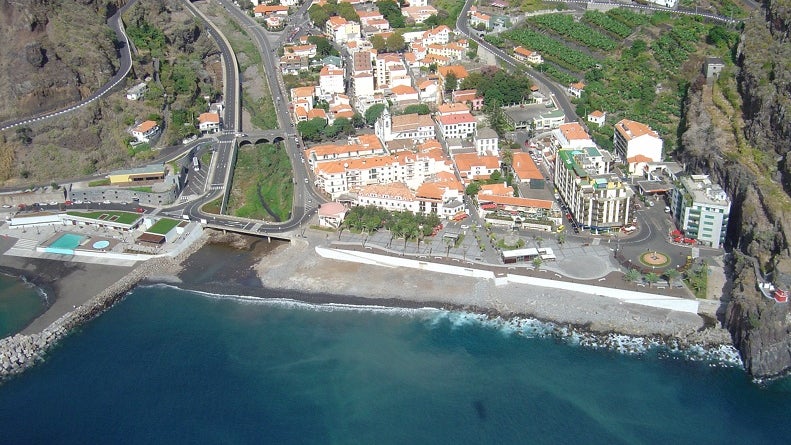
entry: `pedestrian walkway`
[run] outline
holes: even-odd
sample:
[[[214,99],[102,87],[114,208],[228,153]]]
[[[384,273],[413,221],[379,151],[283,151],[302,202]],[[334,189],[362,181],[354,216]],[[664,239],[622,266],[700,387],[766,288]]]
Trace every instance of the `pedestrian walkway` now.
[[[12,249],[27,250],[25,251],[35,250],[38,245],[38,241],[34,239],[29,239],[21,238],[11,247]]]

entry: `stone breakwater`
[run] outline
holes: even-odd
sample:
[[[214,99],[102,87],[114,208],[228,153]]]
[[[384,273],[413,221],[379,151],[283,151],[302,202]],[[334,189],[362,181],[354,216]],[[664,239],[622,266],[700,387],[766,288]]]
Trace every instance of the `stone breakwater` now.
[[[137,283],[148,277],[166,275],[176,275],[181,269],[181,262],[201,247],[207,241],[204,235],[199,240],[175,257],[160,257],[149,260],[134,268],[131,272],[84,304],[65,314],[39,333],[28,335],[18,334],[11,337],[0,339],[0,383],[20,373],[44,359],[46,352],[74,329],[87,322],[99,315],[125,296]]]

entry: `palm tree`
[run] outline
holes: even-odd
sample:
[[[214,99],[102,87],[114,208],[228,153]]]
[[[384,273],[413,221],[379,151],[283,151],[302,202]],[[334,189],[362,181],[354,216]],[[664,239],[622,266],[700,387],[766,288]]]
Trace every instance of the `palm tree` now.
[[[557,235],[557,241],[561,246],[565,243],[566,239],[566,237],[565,232],[562,232]]]
[[[634,282],[640,279],[641,277],[641,273],[635,269],[633,268],[631,269],[630,269],[625,273],[624,278],[627,282]]]
[[[655,273],[653,272],[649,272],[651,273],[647,273],[644,277],[644,280],[648,283],[649,287],[653,284],[657,282],[659,280],[659,276]]]
[[[534,236],[534,240],[536,244],[537,244],[539,248],[541,247],[544,240],[539,236]]]
[[[454,242],[451,238],[444,238],[444,241],[446,245],[446,257],[448,257],[450,248],[453,246]]]
[[[671,286],[674,281],[678,279],[681,274],[678,270],[674,269],[669,269],[664,272],[664,276],[667,280],[669,285]]]

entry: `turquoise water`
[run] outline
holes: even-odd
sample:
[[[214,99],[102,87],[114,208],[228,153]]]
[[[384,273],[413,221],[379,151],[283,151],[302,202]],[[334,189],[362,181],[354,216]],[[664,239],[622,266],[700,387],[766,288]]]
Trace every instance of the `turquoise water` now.
[[[14,334],[23,328],[45,310],[46,304],[44,297],[36,288],[21,280],[21,279],[0,274],[0,338]]]
[[[80,235],[69,233],[63,233],[60,237],[53,242],[47,247],[46,251],[52,253],[68,254],[73,255],[75,250],[86,237]]]
[[[314,306],[282,300],[259,303],[207,297],[161,286],[136,289],[128,298],[66,340],[53,351],[46,362],[0,387],[0,429],[3,443],[214,443],[333,444],[460,444],[589,443],[618,444],[785,443],[791,430],[787,417],[791,409],[791,385],[786,380],[763,387],[752,383],[740,369],[649,353],[635,356],[574,346],[557,338],[517,335],[495,323],[483,322],[468,314],[428,310],[385,309],[367,310],[336,306]]]

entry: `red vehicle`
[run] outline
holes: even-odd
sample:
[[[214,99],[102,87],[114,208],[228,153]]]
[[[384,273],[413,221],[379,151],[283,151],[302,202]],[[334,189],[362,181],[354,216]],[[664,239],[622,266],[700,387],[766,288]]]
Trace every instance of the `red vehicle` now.
[[[73,202],[70,200],[66,200],[64,204],[67,206],[73,205]]]
[[[683,241],[683,243],[692,245],[696,243],[696,240],[691,238],[684,238]]]
[[[140,213],[144,213],[145,211],[145,209],[141,207],[138,207],[136,210],[136,212]]]

